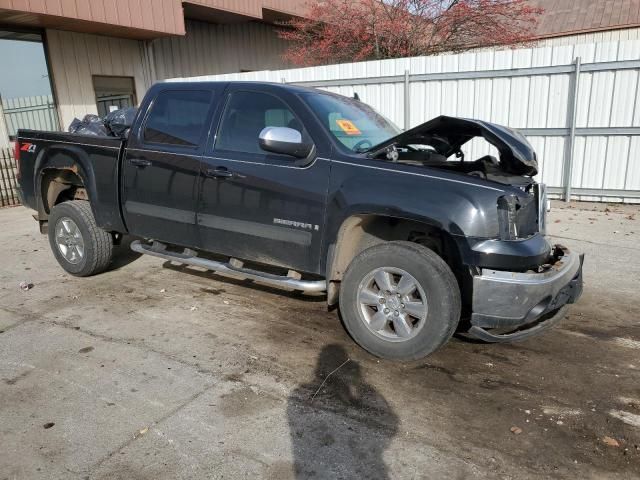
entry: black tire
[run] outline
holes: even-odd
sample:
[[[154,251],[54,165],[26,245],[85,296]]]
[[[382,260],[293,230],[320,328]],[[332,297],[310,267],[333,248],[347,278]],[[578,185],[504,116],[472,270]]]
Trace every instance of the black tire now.
[[[107,269],[112,259],[113,253],[113,239],[110,233],[98,227],[88,201],[80,200],[74,200],[61,203],[53,207],[50,214],[48,224],[48,234],[51,248],[59,264],[69,273],[75,276],[84,277],[100,273]],[[71,219],[77,227],[81,235],[84,246],[82,256],[74,263],[65,258],[58,244],[56,230],[60,220],[66,218]]]
[[[345,327],[353,339],[364,349],[376,356],[389,359],[410,360],[425,357],[446,343],[455,331],[460,319],[461,305],[459,286],[453,273],[445,261],[432,251],[422,245],[399,241],[380,244],[367,249],[354,258],[344,275],[340,290],[340,309]],[[427,308],[422,320],[405,316],[420,326],[407,338],[401,338],[395,331],[393,321],[386,325],[384,331],[375,332],[368,325],[363,309],[371,308],[374,313],[379,307],[361,306],[358,297],[361,283],[366,282],[372,273],[383,268],[399,269],[409,274],[416,281],[426,297]],[[391,304],[392,298],[385,304],[391,308]],[[404,311],[404,303],[402,303],[400,312]]]

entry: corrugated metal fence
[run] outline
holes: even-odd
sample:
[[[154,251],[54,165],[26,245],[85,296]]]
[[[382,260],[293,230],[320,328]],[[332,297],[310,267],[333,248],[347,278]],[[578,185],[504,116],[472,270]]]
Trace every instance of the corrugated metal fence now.
[[[375,61],[285,70],[194,77],[188,80],[249,80],[284,82],[316,87],[351,96],[356,91],[363,101],[370,104],[401,126],[410,127],[442,114],[483,119],[520,129],[529,139],[538,153],[541,169],[538,180],[548,184],[551,192],[560,197],[586,200],[640,202],[640,40],[627,40],[613,42],[497,50],[481,50],[460,54]],[[475,141],[465,149],[469,158],[476,158],[492,150],[482,141]]]
[[[16,172],[16,167],[12,152],[12,150],[7,148],[2,148],[0,151],[0,207],[10,206],[19,204],[17,193]]]

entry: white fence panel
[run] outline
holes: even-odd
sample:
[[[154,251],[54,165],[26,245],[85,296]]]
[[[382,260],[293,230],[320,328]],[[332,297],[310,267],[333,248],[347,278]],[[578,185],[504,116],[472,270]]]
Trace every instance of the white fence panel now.
[[[8,135],[12,137],[16,135],[18,129],[28,129],[52,131],[58,129],[58,123],[56,110],[54,101],[51,95],[38,96],[2,99],[2,110],[4,110],[4,116]]]
[[[450,115],[477,118],[521,129],[537,151],[541,168],[537,179],[548,184],[555,196],[588,200],[640,202],[640,39],[573,45],[562,45],[500,50],[482,50],[453,55],[407,58],[282,70],[220,75],[168,80],[227,81],[233,80],[285,82],[320,88],[348,96],[357,92],[361,99],[404,128],[417,125],[439,115]],[[481,140],[476,140],[465,146],[465,157],[474,158],[496,151]]]

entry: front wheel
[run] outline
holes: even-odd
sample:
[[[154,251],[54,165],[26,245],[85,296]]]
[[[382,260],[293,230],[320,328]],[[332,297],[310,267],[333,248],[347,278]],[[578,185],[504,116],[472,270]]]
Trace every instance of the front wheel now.
[[[357,343],[372,354],[383,358],[407,360],[417,359],[430,354],[449,340],[458,325],[461,307],[460,292],[455,276],[447,264],[435,253],[422,245],[406,242],[390,242],[374,246],[360,253],[350,264],[344,276],[340,291],[340,308],[346,329]]]
[[[70,274],[81,277],[94,275],[105,270],[111,262],[113,253],[113,240],[111,234],[97,226],[89,202],[81,200],[62,202],[52,208],[49,218],[48,234],[51,248],[59,264]]]

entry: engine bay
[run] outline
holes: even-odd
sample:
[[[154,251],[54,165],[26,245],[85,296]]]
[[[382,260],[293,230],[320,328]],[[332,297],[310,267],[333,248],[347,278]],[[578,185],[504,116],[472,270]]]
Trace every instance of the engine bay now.
[[[395,148],[395,153],[387,154],[387,159],[403,164],[435,168],[468,175],[505,184],[517,186],[525,186],[531,184],[532,180],[530,176],[515,175],[504,171],[498,158],[492,155],[485,155],[473,161],[466,160],[464,155],[461,151],[456,153],[453,158],[448,158],[432,149],[428,148],[419,148],[415,146],[400,146]]]
[[[526,138],[519,132],[510,128],[484,121],[444,116],[440,116],[404,132],[369,150],[368,155],[373,158],[383,158],[390,161],[451,171],[511,185],[525,186],[534,182],[532,178],[538,171],[536,154]],[[478,137],[483,138],[498,151],[498,157],[489,154],[473,160],[467,160],[462,149],[463,145]]]

